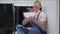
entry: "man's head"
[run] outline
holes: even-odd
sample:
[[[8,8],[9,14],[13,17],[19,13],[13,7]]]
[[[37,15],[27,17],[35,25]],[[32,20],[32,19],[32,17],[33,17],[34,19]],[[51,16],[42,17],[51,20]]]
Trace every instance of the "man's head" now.
[[[34,4],[34,6],[33,7],[37,9],[40,9],[41,7],[41,3],[39,1],[35,1]]]

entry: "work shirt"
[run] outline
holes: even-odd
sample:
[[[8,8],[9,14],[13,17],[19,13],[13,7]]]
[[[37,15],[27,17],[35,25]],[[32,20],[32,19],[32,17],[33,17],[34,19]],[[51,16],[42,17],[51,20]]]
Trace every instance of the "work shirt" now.
[[[40,23],[41,21],[46,21],[46,14],[43,11],[39,11],[35,13],[35,18],[37,18]],[[46,31],[46,28],[42,28],[44,31]],[[40,15],[38,16],[38,14]],[[37,18],[37,16],[39,17]],[[39,13],[40,13],[40,14]]]

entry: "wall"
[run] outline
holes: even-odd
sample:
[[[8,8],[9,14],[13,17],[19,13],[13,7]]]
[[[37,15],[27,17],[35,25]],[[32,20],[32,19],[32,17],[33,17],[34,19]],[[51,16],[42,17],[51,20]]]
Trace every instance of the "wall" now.
[[[0,0],[0,5],[2,3],[6,4],[7,3],[13,3],[15,1],[13,0]]]
[[[14,3],[15,6],[33,6],[33,4],[35,0],[19,0],[17,1],[15,0]]]
[[[59,34],[59,9],[57,8],[59,8],[58,4],[59,4],[57,0],[47,0],[43,3],[45,7],[42,8],[44,8],[47,15],[47,21],[48,19],[47,24],[47,34]]]

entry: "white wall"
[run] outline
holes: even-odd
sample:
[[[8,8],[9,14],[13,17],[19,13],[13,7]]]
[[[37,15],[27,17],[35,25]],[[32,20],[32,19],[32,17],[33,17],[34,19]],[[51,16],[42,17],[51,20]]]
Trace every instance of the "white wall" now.
[[[33,6],[33,4],[35,0],[17,0],[19,1],[15,0],[14,2],[14,6]]]
[[[13,0],[0,0],[0,4],[3,3],[4,4],[9,3],[13,3],[15,1]]]
[[[58,3],[57,2],[59,1],[53,0],[47,0],[43,3],[45,7],[42,8],[44,8],[47,15],[47,21],[48,19],[47,24],[47,34],[59,34],[59,22],[57,21],[59,21],[58,17],[59,18],[58,14],[59,16],[58,12],[59,14],[58,7]]]

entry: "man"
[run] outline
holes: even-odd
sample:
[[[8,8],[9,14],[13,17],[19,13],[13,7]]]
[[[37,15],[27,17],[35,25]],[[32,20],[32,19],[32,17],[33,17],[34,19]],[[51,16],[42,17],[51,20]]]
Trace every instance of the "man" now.
[[[46,16],[44,12],[40,10],[41,6],[41,3],[39,1],[35,1],[34,4],[33,9],[34,7],[34,10],[36,13],[34,17],[32,16],[28,18],[25,18],[22,23],[22,25],[18,24],[16,25],[16,29],[18,33],[19,34],[46,34],[45,30],[46,31],[45,29],[46,25]],[[23,26],[25,25],[29,22],[31,22],[32,26],[33,27],[29,30],[25,27]]]

